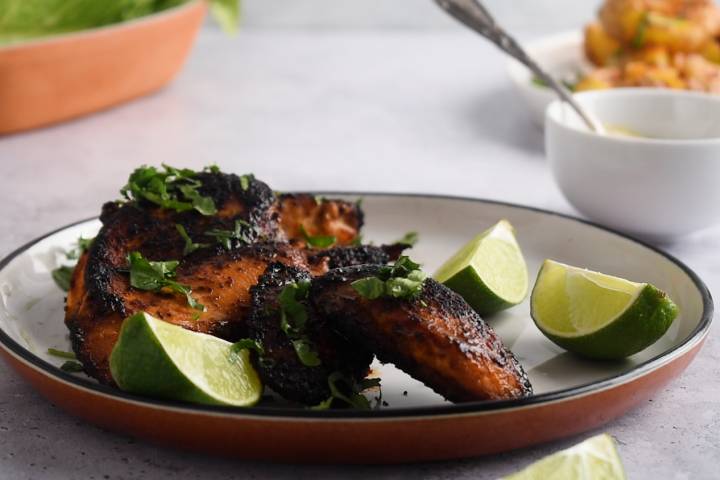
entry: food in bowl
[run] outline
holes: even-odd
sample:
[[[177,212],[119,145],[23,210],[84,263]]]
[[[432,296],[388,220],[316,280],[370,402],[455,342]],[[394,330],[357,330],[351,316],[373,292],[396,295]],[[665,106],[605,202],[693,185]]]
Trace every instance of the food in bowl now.
[[[594,90],[621,87],[662,87],[720,93],[720,8],[711,0],[606,0],[599,12],[598,20],[586,26],[584,34],[584,52],[594,68],[582,76],[575,86],[576,91]]]

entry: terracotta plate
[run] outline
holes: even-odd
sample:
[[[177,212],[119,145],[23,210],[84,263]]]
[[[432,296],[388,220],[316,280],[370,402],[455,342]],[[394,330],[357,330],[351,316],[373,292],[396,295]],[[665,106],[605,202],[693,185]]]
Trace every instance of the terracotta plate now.
[[[528,302],[488,320],[526,368],[536,391],[535,396],[517,401],[451,404],[391,365],[377,366],[382,378],[384,398],[388,405],[373,411],[316,411],[272,405],[246,409],[197,406],[142,398],[101,386],[85,376],[62,372],[58,367],[63,361],[46,354],[48,347],[70,348],[63,322],[63,293],[53,283],[48,272],[65,259],[63,253],[80,235],[92,237],[100,226],[97,220],[85,221],[60,229],[18,249],[0,263],[0,350],[11,365],[51,401],[75,415],[99,425],[172,446],[246,458],[310,462],[403,462],[454,458],[500,452],[575,434],[601,425],[647,399],[671,379],[680,374],[699,351],[712,320],[712,298],[701,280],[679,261],[638,241],[574,218],[520,206],[475,199],[411,195],[368,194],[363,196],[367,222],[364,238],[378,242],[392,241],[411,229],[420,232],[420,241],[411,254],[431,271],[471,237],[503,217],[515,224],[533,279],[542,260],[548,258],[654,284],[667,291],[681,308],[681,314],[666,335],[653,346],[623,362],[592,362],[573,357],[544,338],[530,320]],[[357,194],[343,194],[352,200]]]

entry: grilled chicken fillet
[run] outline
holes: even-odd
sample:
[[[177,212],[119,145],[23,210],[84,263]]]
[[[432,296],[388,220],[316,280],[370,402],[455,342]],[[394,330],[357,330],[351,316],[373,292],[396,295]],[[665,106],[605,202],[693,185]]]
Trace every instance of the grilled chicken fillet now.
[[[69,329],[73,349],[88,374],[107,384],[113,384],[107,360],[117,339],[122,320],[133,313],[144,311],[164,320],[195,331],[209,333],[232,341],[247,335],[245,320],[250,304],[250,289],[272,261],[308,268],[307,253],[286,242],[303,240],[293,230],[289,236],[281,226],[280,213],[283,204],[266,184],[251,178],[245,187],[237,176],[219,173],[201,172],[196,177],[202,184],[198,193],[212,198],[218,211],[216,215],[207,216],[195,211],[175,212],[144,201],[134,201],[123,204],[109,203],[105,205],[100,218],[103,226],[88,252],[81,257],[75,270],[67,298],[65,322]],[[192,288],[192,296],[208,309],[201,314],[188,305],[185,297],[177,294],[139,290],[130,286],[127,257],[130,252],[139,252],[150,261],[181,260],[175,280]],[[362,213],[352,204],[340,202],[341,206],[332,210],[338,214],[326,216],[328,224],[323,224],[310,208],[315,233],[325,235],[347,222],[346,233],[361,226]],[[227,251],[207,232],[213,230],[234,230],[237,220],[248,223],[243,228],[244,240],[231,240],[231,250]],[[193,242],[208,245],[183,258],[184,241],[175,225],[182,225]],[[285,211],[284,222],[304,223],[301,210]],[[327,264],[317,260],[314,268],[319,274],[327,270]],[[311,195],[303,201],[309,205],[316,200]],[[334,201],[327,200],[322,202],[329,205]]]
[[[354,343],[374,352],[380,361],[392,363],[448,399],[455,402],[483,400],[511,399],[529,395],[532,391],[526,374],[514,355],[505,348],[495,333],[460,296],[432,279],[425,280],[421,293],[413,299],[380,298],[371,300],[360,295],[350,284],[355,280],[377,275],[380,266],[359,266],[333,270],[313,282],[310,299],[317,312],[326,319],[329,326]]]

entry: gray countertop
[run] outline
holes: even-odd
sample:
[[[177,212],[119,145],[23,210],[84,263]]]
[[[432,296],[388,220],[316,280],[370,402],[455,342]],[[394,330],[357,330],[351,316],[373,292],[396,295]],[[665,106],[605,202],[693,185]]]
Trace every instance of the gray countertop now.
[[[128,173],[139,164],[165,162],[175,165],[199,166],[215,162],[228,171],[253,172],[279,190],[312,189],[449,193],[505,200],[574,214],[553,183],[543,156],[543,140],[504,77],[502,56],[469,34],[449,31],[317,31],[249,30],[230,40],[212,29],[203,31],[184,71],[171,86],[156,94],[90,117],[42,130],[0,138],[0,177],[1,181],[0,254],[7,254],[18,246],[51,229],[98,213],[101,202],[115,198]],[[258,478],[498,478],[554,451],[582,440],[586,435],[512,453],[454,462],[396,466],[304,466],[250,463],[177,452],[112,433],[81,422],[52,406],[2,363],[0,367],[0,477],[5,479]],[[639,408],[600,429],[616,436],[630,479],[717,479],[720,462],[720,353],[715,325],[703,350],[684,375]],[[714,293],[720,286],[720,228],[712,228],[664,248],[696,270]]]

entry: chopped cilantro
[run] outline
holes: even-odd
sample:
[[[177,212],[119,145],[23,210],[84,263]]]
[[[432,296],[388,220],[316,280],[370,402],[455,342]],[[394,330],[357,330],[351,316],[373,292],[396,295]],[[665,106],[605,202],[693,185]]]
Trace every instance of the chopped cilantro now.
[[[407,233],[401,238],[393,243],[398,244],[406,245],[411,247],[415,245],[419,240],[419,236],[417,232],[413,231]]]
[[[53,348],[48,348],[47,353],[54,356],[67,359],[76,359],[76,355],[72,352],[68,351],[65,351]]]
[[[204,167],[203,171],[206,172],[216,174],[222,173],[218,165],[216,164],[212,164],[205,167]]]
[[[319,366],[321,362],[314,345],[308,337],[306,333],[306,325],[308,317],[307,310],[301,301],[307,299],[310,286],[310,282],[306,280],[287,285],[283,289],[278,297],[278,302],[280,307],[281,321],[281,329],[285,333],[292,344],[299,359],[303,365],[311,367]]]
[[[120,191],[125,199],[131,201],[146,200],[161,207],[181,212],[194,209],[203,215],[216,215],[217,210],[212,197],[201,195],[198,190],[203,184],[196,177],[198,172],[188,169],[179,169],[163,164],[163,172],[152,166],[142,166],[133,171],[129,178],[127,183]]]
[[[255,230],[248,222],[236,218],[233,230],[213,229],[209,230],[204,234],[215,238],[216,242],[220,243],[228,250],[232,250],[232,241],[235,240],[241,244],[248,244],[252,243]]]
[[[175,224],[176,229],[185,242],[183,250],[183,255],[185,256],[200,248],[208,246],[208,244],[202,243],[194,243],[187,233],[184,227],[180,224]]]
[[[250,184],[254,179],[255,178],[253,174],[247,174],[240,176],[240,184],[242,191],[246,191],[250,188]]]
[[[375,387],[380,387],[380,379],[376,378],[370,378],[357,382],[353,379],[346,376],[341,373],[336,371],[329,375],[328,380],[328,384],[331,394],[329,398],[312,408],[316,410],[324,410],[330,408],[336,400],[355,408],[367,410],[371,408],[370,402],[361,392],[367,389]]]
[[[234,343],[231,347],[231,353],[236,354],[243,350],[247,350],[254,351],[261,359],[264,354],[264,349],[261,344],[257,341],[249,338],[245,338],[238,341]]]
[[[187,301],[190,306],[197,310],[204,311],[205,307],[193,298],[191,287],[179,283],[174,280],[175,276],[175,272],[179,263],[178,261],[164,261],[160,262],[150,261],[144,258],[140,252],[131,252],[128,256],[130,283],[132,287],[142,290],[153,291],[169,290],[186,296]]]
[[[75,260],[77,259],[90,248],[91,245],[94,240],[94,237],[88,238],[87,239],[80,236],[77,241],[76,247],[66,252],[66,258],[69,260]]]
[[[300,232],[308,245],[315,248],[327,248],[333,245],[337,242],[337,238],[334,236],[317,235],[315,236],[309,235],[304,226],[301,223],[300,228]]]
[[[76,373],[85,371],[84,370],[83,365],[76,361],[68,360],[63,363],[60,368],[64,371],[71,373]]]
[[[636,31],[634,36],[632,40],[632,46],[637,49],[641,48],[645,45],[646,39],[646,34],[650,21],[649,12],[645,11],[642,15],[638,23]]]
[[[69,291],[71,280],[75,266],[63,265],[51,271],[51,275],[56,284],[64,291]],[[94,238],[85,239],[82,236],[78,238],[76,246],[70,250],[65,252],[65,255],[68,260],[77,260],[83,253],[87,251],[94,240]]]
[[[51,274],[52,278],[55,282],[59,288],[66,292],[70,290],[71,283],[71,279],[74,271],[74,266],[68,266],[64,265],[52,270]]]
[[[352,240],[351,245],[354,246],[362,246],[363,242],[363,235],[359,234]]]
[[[381,267],[376,276],[367,277],[354,281],[351,285],[360,295],[369,299],[374,299],[382,297],[388,297],[404,299],[410,299],[416,297],[421,291],[426,275],[419,269],[420,265],[414,262],[407,256],[401,256],[394,265]]]

